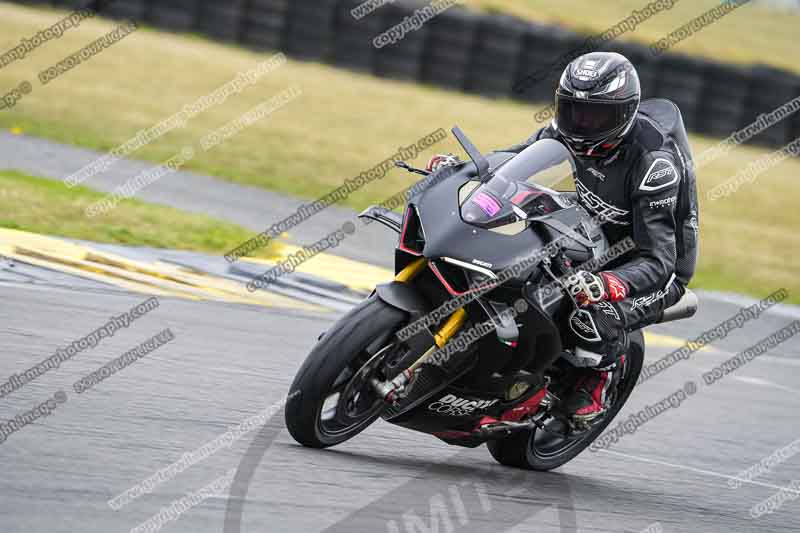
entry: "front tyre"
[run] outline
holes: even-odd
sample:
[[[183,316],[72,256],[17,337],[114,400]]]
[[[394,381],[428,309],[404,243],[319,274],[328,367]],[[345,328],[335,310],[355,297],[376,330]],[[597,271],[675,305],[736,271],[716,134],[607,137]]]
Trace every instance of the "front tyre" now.
[[[378,338],[389,338],[407,320],[404,312],[387,304],[374,295],[350,311],[328,330],[307,357],[293,381],[285,411],[286,426],[293,438],[302,445],[315,448],[324,448],[344,442],[362,431],[380,416],[385,404],[371,388],[362,369],[373,357],[367,350]]]
[[[487,447],[494,458],[503,465],[532,470],[547,471],[563,465],[578,455],[596,439],[610,423],[622,408],[630,395],[638,379],[644,360],[644,339],[640,330],[631,334],[631,347],[627,356],[623,375],[617,387],[617,394],[609,411],[588,430],[570,438],[560,438],[539,428],[514,434],[506,438],[487,442]],[[564,429],[563,422],[554,421],[556,426],[551,429]]]

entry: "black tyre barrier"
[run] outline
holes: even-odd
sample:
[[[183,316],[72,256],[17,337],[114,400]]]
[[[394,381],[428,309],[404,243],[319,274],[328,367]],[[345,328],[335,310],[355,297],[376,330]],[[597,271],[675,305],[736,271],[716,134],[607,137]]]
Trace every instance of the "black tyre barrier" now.
[[[553,90],[565,62],[586,50],[587,37],[561,28],[525,21],[510,16],[472,12],[458,6],[447,9],[396,43],[380,48],[373,47],[373,39],[418,9],[430,5],[427,0],[396,0],[357,20],[350,12],[364,0],[122,0],[114,0],[103,7],[102,14],[115,18],[130,18],[174,31],[198,31],[216,39],[237,42],[263,50],[281,50],[297,58],[319,60],[380,75],[418,80],[452,89],[546,104],[552,103]],[[645,97],[667,97],[680,106],[688,130],[723,138],[800,96],[800,75],[763,65],[740,66],[668,52],[655,57],[646,45],[624,41],[611,41],[598,45],[599,49],[616,51],[628,57],[638,69]],[[800,114],[791,110],[781,120],[747,142],[779,148],[800,136]],[[72,10],[96,3],[87,0],[15,0],[26,5],[49,4]]]
[[[65,8],[75,8],[75,9],[83,7],[86,3],[80,0],[53,0],[49,3],[52,5]]]
[[[654,84],[654,96],[669,99],[678,105],[683,116],[684,123],[688,129],[696,129],[698,113],[701,103],[700,99],[703,86],[704,64],[700,61],[690,57],[670,56],[661,56],[657,62],[658,76],[658,82]]]
[[[200,0],[200,5],[197,29],[202,33],[217,40],[236,42],[241,42],[240,36],[244,22],[246,0],[226,0],[222,2],[215,2]]]
[[[789,140],[786,142],[791,142],[791,140],[797,139],[800,135],[800,113],[795,112],[790,119],[792,125],[788,137]]]
[[[241,29],[241,41],[248,46],[258,49],[275,50],[284,48],[290,0],[249,0]]]
[[[703,90],[701,97],[702,106],[699,113],[696,131],[708,135],[725,137],[745,123],[744,110],[748,96],[749,86],[749,78],[748,71],[743,68],[724,68],[715,63],[707,62]]]
[[[420,28],[408,32],[397,42],[378,48],[375,53],[374,73],[379,76],[411,80],[419,80],[422,72],[422,65],[429,27],[424,23]],[[380,17],[383,23],[381,33],[403,22],[406,17],[412,17],[421,4],[390,4],[380,8],[378,12],[368,16]],[[372,41],[368,45],[373,46]]]
[[[138,21],[144,20],[148,10],[149,2],[146,0],[128,0],[121,2],[112,2],[103,10],[103,14],[112,18],[119,19],[130,19]]]
[[[288,15],[285,49],[287,53],[304,59],[327,60],[332,57],[337,0],[291,0]]]
[[[514,84],[511,95],[516,98],[528,101],[552,103],[554,90],[563,69],[562,63],[577,54],[583,44],[585,39],[571,32],[558,28],[534,23],[528,24],[523,39],[523,43]]]
[[[196,28],[198,14],[198,10],[202,7],[202,3],[198,0],[151,0],[149,8],[146,12],[145,17],[146,22],[158,27],[167,29],[173,31],[190,31]]]
[[[468,10],[456,7],[445,12],[429,22],[430,30],[422,66],[422,81],[458,90],[466,89],[474,44],[477,34],[480,16]]]
[[[519,19],[501,15],[489,15],[482,18],[479,24],[472,52],[472,59],[466,86],[467,90],[491,96],[506,96],[512,92],[522,55],[524,37],[527,25]]]
[[[339,66],[366,72],[374,72],[376,50],[372,42],[375,37],[385,30],[381,17],[369,15],[359,20],[355,19],[351,13],[352,9],[363,3],[363,0],[342,0],[337,7],[336,12],[335,35],[333,58],[333,63]]]
[[[750,71],[750,85],[746,102],[743,108],[743,125],[753,122],[763,113],[768,113],[779,107],[800,94],[800,82],[796,76],[786,76],[782,71],[764,66],[755,66]],[[772,146],[781,146],[793,140],[791,136],[792,120],[782,120],[757,135],[750,142]]]

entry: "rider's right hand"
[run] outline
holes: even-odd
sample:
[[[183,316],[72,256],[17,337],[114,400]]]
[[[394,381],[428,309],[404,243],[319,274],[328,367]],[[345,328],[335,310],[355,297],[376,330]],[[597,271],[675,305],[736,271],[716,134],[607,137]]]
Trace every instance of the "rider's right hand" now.
[[[600,272],[599,275],[584,271],[578,271],[567,279],[566,284],[567,288],[579,305],[584,306],[606,300],[614,302],[620,301],[626,297],[628,292],[627,286],[616,276],[609,272]]]
[[[456,156],[452,154],[443,155],[441,154],[437,154],[430,159],[426,167],[429,172],[435,172],[440,169],[449,166],[454,166],[460,163],[460,159]]]

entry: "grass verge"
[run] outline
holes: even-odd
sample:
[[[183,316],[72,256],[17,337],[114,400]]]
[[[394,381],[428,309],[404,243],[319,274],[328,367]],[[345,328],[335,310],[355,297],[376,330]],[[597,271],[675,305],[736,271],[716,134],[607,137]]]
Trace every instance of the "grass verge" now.
[[[506,146],[528,137],[536,126],[531,119],[537,106],[455,93],[410,83],[379,79],[309,62],[290,61],[242,93],[190,120],[186,126],[133,153],[133,157],[160,163],[215,129],[292,85],[304,91],[298,99],[209,152],[199,151],[187,168],[228,180],[313,198],[333,189],[434,129],[459,124],[483,150]],[[38,86],[12,109],[0,112],[0,126],[21,128],[26,133],[99,150],[108,150],[128,140],[141,129],[151,127],[268,56],[199,39],[142,29],[44,87]],[[696,286],[762,295],[785,286],[800,304],[800,273],[794,255],[800,253],[800,236],[792,229],[800,226],[800,213],[795,206],[800,190],[800,161],[787,159],[729,198],[701,202],[701,257]],[[22,60],[0,70],[0,87],[13,87],[26,79],[36,81],[36,74],[109,30],[115,23],[90,20]],[[40,30],[62,16],[52,11],[0,4],[0,34],[5,45]],[[768,150],[742,146],[702,168],[698,175],[701,197]],[[413,176],[397,171],[353,194],[345,203],[357,208],[382,200],[413,183]],[[414,163],[422,164],[432,152],[461,152],[452,137],[420,155]],[[693,150],[696,155],[718,141],[692,135]],[[185,236],[175,235],[178,244]]]
[[[59,182],[27,175],[13,171],[0,171],[0,227],[96,242],[198,251],[221,255],[251,236],[251,232],[239,226],[218,221],[204,215],[192,214],[168,207],[151,204],[134,199],[125,200],[115,208],[105,214],[90,218],[84,215],[85,207],[105,196],[82,186],[69,189]],[[279,251],[279,245],[273,244],[259,252],[261,257],[275,257]]]

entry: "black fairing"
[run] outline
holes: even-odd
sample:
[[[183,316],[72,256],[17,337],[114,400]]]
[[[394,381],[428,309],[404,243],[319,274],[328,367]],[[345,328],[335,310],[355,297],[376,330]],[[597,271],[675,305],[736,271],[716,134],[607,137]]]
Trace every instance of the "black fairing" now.
[[[485,182],[476,183],[469,193],[462,189],[468,182],[477,180],[477,169],[475,163],[465,163],[455,170],[447,168],[449,175],[410,198],[404,216],[400,243],[396,253],[396,271],[423,256],[447,277],[445,257],[468,265],[449,264],[456,271],[472,266],[472,274],[489,270],[496,275],[532,256],[540,259],[525,262],[526,268],[512,270],[516,275],[482,296],[511,306],[519,297],[525,297],[531,306],[516,320],[525,324],[519,331],[519,348],[514,354],[491,333],[440,365],[422,364],[407,395],[381,415],[384,419],[407,428],[434,434],[450,442],[441,432],[469,430],[485,415],[496,416],[523,399],[505,401],[488,393],[472,379],[475,370],[496,363],[507,366],[498,350],[506,350],[519,365],[540,374],[561,354],[561,335],[554,320],[555,309],[541,310],[530,292],[540,284],[549,282],[539,265],[548,244],[557,239],[569,258],[582,261],[601,255],[606,249],[606,241],[599,228],[584,227],[586,234],[572,231],[590,218],[587,212],[574,201],[574,195],[550,190],[551,183],[526,178],[552,166],[545,156],[549,153],[558,159],[560,151],[567,153],[563,147],[545,146],[526,153],[527,160],[518,159],[503,172],[503,166],[519,155],[501,152],[489,154],[490,171]],[[466,205],[473,193],[493,194],[490,181],[497,178],[525,182],[548,204],[547,214],[539,216],[525,209],[536,206],[524,201],[510,205],[509,195],[496,194],[500,209],[485,216],[473,216],[470,222],[465,220]],[[428,305],[433,309],[450,297],[428,268],[412,282],[425,295]],[[457,402],[478,402],[479,406],[468,412],[441,407],[442,398],[458,398]],[[469,325],[486,319],[476,301],[466,304]],[[428,288],[431,283],[444,293],[441,298],[432,295]],[[533,282],[522,291],[523,283],[530,278]],[[508,224],[516,224],[514,231],[507,231]]]
[[[473,264],[491,265],[490,269],[496,273],[518,263],[522,259],[537,252],[559,234],[542,224],[532,222],[528,229],[512,235],[502,234],[483,227],[465,222],[462,217],[459,202],[459,190],[476,175],[474,164],[468,163],[458,172],[408,200],[409,205],[415,209],[420,219],[424,236],[424,248],[420,251],[428,259],[447,257]],[[571,227],[587,217],[584,210],[565,196],[562,200],[572,204],[551,213],[552,217]],[[567,237],[563,243],[577,259],[591,257],[593,250]],[[493,168],[499,167],[515,154],[493,152],[488,158]],[[527,277],[534,265],[519,276],[521,280]],[[603,248],[602,242],[595,253]]]

